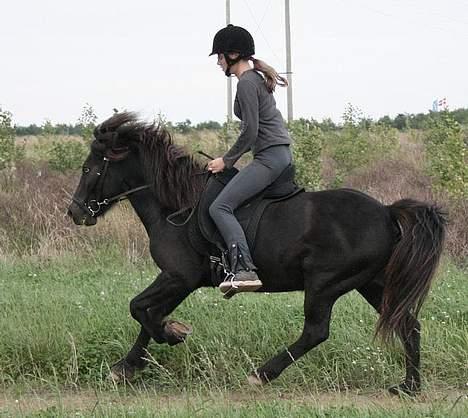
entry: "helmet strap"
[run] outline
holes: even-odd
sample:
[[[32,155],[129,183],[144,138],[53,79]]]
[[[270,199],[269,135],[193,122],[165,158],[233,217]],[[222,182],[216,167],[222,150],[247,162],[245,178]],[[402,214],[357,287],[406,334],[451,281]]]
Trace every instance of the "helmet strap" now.
[[[237,58],[233,59],[230,58],[228,53],[223,53],[227,66],[225,73],[226,76],[229,77],[231,76],[230,68],[242,59],[242,57],[240,54]]]

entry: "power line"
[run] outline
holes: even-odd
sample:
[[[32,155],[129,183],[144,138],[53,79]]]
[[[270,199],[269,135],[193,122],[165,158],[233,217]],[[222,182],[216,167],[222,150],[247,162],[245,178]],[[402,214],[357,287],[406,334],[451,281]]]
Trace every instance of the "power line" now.
[[[259,23],[256,18],[247,0],[243,0],[251,16],[258,28],[258,32],[260,33],[262,37],[265,41],[268,47],[274,56],[277,63],[277,64],[282,65],[281,60],[274,51],[271,45],[261,29],[261,25],[262,21]],[[267,8],[269,5],[268,3]]]
[[[428,22],[423,19],[416,19],[408,18],[408,14],[403,13],[399,15],[393,14],[362,3],[363,2],[358,2],[360,7],[367,10],[371,12],[394,20],[405,21],[408,23],[416,23],[424,26],[429,29],[434,29],[447,34],[447,26],[444,27],[437,25]],[[468,23],[464,22],[461,20],[455,20],[447,16],[441,15],[437,17],[444,18],[451,21],[459,24],[468,25]],[[343,0],[337,0],[344,5],[349,5]],[[436,16],[433,13],[432,16]],[[404,11],[407,12],[407,9]],[[465,36],[468,36],[466,33]]]

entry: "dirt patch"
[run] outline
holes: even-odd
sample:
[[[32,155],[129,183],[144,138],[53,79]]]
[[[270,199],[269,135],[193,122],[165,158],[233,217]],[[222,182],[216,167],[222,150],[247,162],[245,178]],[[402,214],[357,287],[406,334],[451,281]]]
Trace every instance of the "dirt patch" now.
[[[174,395],[168,394],[146,393],[136,392],[132,394],[115,392],[94,392],[90,390],[83,390],[57,393],[49,392],[33,392],[15,396],[11,393],[0,393],[0,413],[22,414],[36,411],[45,410],[55,407],[63,410],[80,411],[90,413],[99,407],[137,407],[143,405],[150,407],[155,410],[168,410],[178,407],[202,405],[207,403],[220,406],[241,405],[257,402],[283,401],[311,407],[348,406],[359,408],[374,408],[397,409],[409,402],[416,408],[428,407],[436,403],[449,407],[456,404],[466,404],[468,400],[467,394],[456,390],[445,390],[425,392],[415,399],[401,399],[392,395],[379,392],[372,393],[340,392],[326,393],[322,392],[310,393],[287,393],[276,391],[249,390],[251,392],[217,392],[200,394],[196,393],[187,393]]]

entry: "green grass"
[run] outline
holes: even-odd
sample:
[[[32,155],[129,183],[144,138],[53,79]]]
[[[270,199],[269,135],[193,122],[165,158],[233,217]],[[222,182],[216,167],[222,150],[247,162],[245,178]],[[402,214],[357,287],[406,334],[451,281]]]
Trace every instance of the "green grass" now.
[[[8,405],[0,406],[0,416],[59,417],[195,417],[318,417],[323,418],[330,417],[357,418],[374,417],[378,418],[397,417],[435,417],[465,417],[468,411],[467,398],[462,396],[446,398],[437,395],[431,399],[417,400],[401,399],[385,397],[368,399],[348,394],[325,396],[316,393],[291,397],[285,397],[277,393],[268,393],[264,395],[253,394],[241,397],[219,392],[203,396],[199,394],[185,393],[175,396],[160,396],[156,393],[117,394],[88,393],[84,395],[76,394],[58,395],[54,397],[37,396],[12,400]]]
[[[157,271],[150,265],[131,265],[109,254],[99,262],[73,258],[48,263],[14,262],[0,266],[0,381],[5,387],[24,384],[80,387],[108,385],[107,377],[109,365],[124,356],[136,337],[139,327],[129,314],[128,302],[152,281]],[[299,337],[303,322],[303,293],[240,295],[226,302],[216,289],[201,289],[190,296],[170,317],[193,325],[194,332],[185,343],[174,347],[152,344],[148,355],[152,363],[137,379],[135,383],[155,385],[162,390],[236,388],[244,386],[246,374]],[[278,388],[302,387],[311,390],[354,390],[381,389],[400,381],[404,373],[400,346],[386,347],[372,339],[377,316],[369,305],[355,292],[339,299],[335,307],[329,340],[315,349],[285,371],[273,385]],[[421,314],[422,330],[422,374],[426,386],[464,388],[468,381],[466,366],[468,359],[467,295],[468,287],[466,274],[445,262]]]

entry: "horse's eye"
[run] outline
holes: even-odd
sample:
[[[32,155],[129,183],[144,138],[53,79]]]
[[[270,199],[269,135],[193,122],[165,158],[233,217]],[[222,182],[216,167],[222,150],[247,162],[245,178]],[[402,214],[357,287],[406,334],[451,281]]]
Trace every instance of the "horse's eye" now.
[[[87,167],[83,167],[83,174],[85,174],[89,173],[90,169]]]

